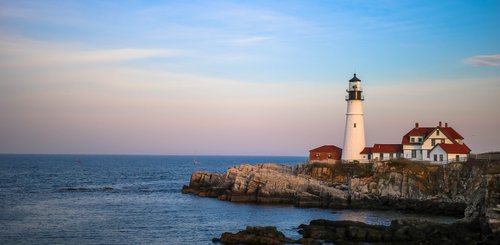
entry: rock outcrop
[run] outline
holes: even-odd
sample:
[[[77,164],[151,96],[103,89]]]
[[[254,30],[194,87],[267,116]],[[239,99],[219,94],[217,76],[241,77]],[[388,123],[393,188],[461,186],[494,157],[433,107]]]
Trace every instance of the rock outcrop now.
[[[374,163],[374,173],[368,177],[350,179],[351,199],[351,208],[384,208],[384,207],[412,212],[422,212],[458,216],[462,216],[467,204],[470,193],[477,189],[481,180],[481,168],[472,166],[462,163],[454,163],[446,165],[433,165],[421,163],[415,163],[404,161]]]
[[[394,208],[418,212],[463,215],[463,219],[452,224],[443,224],[414,220],[397,220],[392,222],[390,226],[379,226],[350,221],[312,220],[309,225],[300,225],[300,232],[304,237],[296,241],[286,238],[274,228],[251,228],[236,234],[224,233],[219,241],[228,244],[280,244],[297,242],[303,244],[321,244],[325,242],[348,243],[421,244],[500,244],[500,163],[455,163],[442,166],[395,161],[382,163],[350,165],[338,163],[334,165],[312,164],[291,166],[274,164],[242,165],[231,168],[224,174],[213,174],[205,172],[193,172],[189,186],[183,186],[183,193],[189,193],[237,202],[273,203],[285,203],[309,207],[342,208]],[[260,236],[265,240],[254,240]]]
[[[476,193],[482,182],[485,171],[485,165],[470,163],[454,163],[446,165],[433,165],[400,160],[396,161],[382,162],[370,164],[320,164],[316,163],[291,166],[275,164],[243,165],[230,168],[225,174],[216,174],[205,172],[193,172],[189,185],[183,187],[183,193],[192,193],[200,196],[215,197],[224,200],[235,202],[245,202],[275,204],[291,204],[304,207],[383,209],[395,209],[411,212],[431,213],[457,216],[462,217],[472,194]],[[499,207],[492,204],[488,212],[489,217],[498,217]]]
[[[470,223],[441,224],[423,221],[413,220],[394,220],[390,226],[369,225],[364,223],[351,221],[342,221],[312,220],[309,225],[300,225],[300,229],[299,233],[303,234],[303,239],[310,241],[316,241],[340,243],[344,242],[357,243],[364,243],[407,244],[479,244],[482,240],[477,226]]]
[[[287,244],[298,243],[295,240],[288,238],[281,232],[276,229],[276,227],[269,226],[259,227],[260,226],[254,227],[249,226],[244,230],[240,231],[236,233],[232,233],[226,232],[222,234],[220,238],[215,238],[211,240],[214,242],[219,242],[225,244],[251,244],[274,245]]]
[[[221,200],[225,200],[235,202],[249,202],[267,204],[292,204],[303,207],[314,207],[339,208],[348,206],[348,194],[344,191],[323,181],[313,178],[310,176],[298,173],[298,168],[285,165],[271,164],[259,164],[255,166],[243,165],[229,168],[226,174],[213,174],[205,172],[195,172],[192,174],[189,186],[184,186],[182,192],[196,194],[200,196],[215,197]]]
[[[492,240],[496,241],[496,244],[500,244],[500,173],[495,171],[491,171],[483,176],[482,180],[478,189],[472,193],[471,197],[468,201],[468,204],[463,222],[477,223],[480,228],[483,240]]]

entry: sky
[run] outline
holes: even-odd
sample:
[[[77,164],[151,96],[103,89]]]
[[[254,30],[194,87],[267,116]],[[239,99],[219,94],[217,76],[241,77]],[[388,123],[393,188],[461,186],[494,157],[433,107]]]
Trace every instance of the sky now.
[[[123,154],[226,155],[307,155],[310,149],[327,144],[342,146],[346,111],[345,90],[354,72],[363,81],[366,143],[400,143],[403,136],[419,122],[421,126],[437,126],[439,121],[446,122],[464,137],[464,142],[476,153],[500,150],[500,1],[497,1],[195,1],[0,1],[0,153]]]

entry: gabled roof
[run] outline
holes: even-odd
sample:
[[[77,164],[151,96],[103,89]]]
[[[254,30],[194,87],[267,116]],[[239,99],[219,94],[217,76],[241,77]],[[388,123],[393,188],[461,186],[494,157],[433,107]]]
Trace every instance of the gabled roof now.
[[[359,153],[362,154],[370,154],[372,151],[373,147],[366,147]]]
[[[423,141],[435,131],[439,129],[444,135],[454,142],[458,139],[462,139],[464,138],[451,127],[442,127],[438,126],[436,127],[416,127],[411,130],[406,134],[403,136],[402,140],[402,144],[406,145],[415,144],[421,144],[424,142],[411,142],[410,140],[410,136],[419,136],[424,138],[424,140]]]
[[[463,144],[455,143],[453,144],[437,144],[431,151],[435,149],[437,147],[441,147],[446,153],[451,154],[455,153],[456,154],[467,154],[471,152],[470,148],[467,145]]]
[[[435,129],[435,127],[420,127],[418,128],[414,128],[409,132],[408,133],[409,136],[420,136],[424,137],[428,135],[429,133]]]
[[[359,153],[361,154],[380,153],[402,153],[403,151],[403,145],[401,144],[374,144],[374,146],[372,147],[366,147]]]
[[[461,139],[465,139],[462,136],[451,127],[437,127],[450,138],[455,139],[453,140]]]
[[[372,153],[402,153],[403,151],[403,145],[401,144],[374,144],[373,148],[372,149]]]
[[[336,146],[332,145],[323,145],[323,146],[310,150],[310,152],[341,152],[342,150],[342,149]]]

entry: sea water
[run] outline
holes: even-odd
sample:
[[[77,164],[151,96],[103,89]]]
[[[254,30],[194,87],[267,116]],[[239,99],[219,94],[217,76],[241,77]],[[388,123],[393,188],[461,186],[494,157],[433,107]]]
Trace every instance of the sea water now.
[[[138,156],[116,155],[0,155],[0,244],[211,244],[211,239],[227,231],[234,232],[244,229],[248,226],[275,226],[286,235],[298,239],[297,226],[302,223],[306,224],[313,219],[352,220],[375,224],[388,225],[392,219],[403,218],[421,218],[446,223],[454,222],[455,218],[405,214],[393,211],[333,210],[311,208],[307,209],[290,206],[276,206],[232,203],[213,199],[181,194],[182,185],[188,185],[192,171],[203,171],[224,173],[229,167],[240,164],[274,163],[293,164],[306,161],[306,157],[209,156]]]

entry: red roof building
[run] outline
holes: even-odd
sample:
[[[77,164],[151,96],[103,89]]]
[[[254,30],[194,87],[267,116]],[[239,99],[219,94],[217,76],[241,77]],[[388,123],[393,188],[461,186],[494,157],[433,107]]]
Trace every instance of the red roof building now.
[[[463,144],[463,137],[454,129],[448,126],[448,123],[444,123],[444,127],[440,121],[437,127],[420,127],[418,123],[416,123],[414,128],[402,137],[403,152],[404,158],[412,160],[418,160],[435,162],[434,157],[435,159],[434,153],[430,153],[438,144],[447,145],[440,149],[444,150],[440,154],[445,154],[445,148],[451,150],[461,149],[468,146]],[[467,154],[470,152],[470,148],[467,153],[463,154]],[[440,159],[439,154],[437,158]],[[463,153],[466,150],[462,150]]]
[[[434,147],[435,148],[439,146],[447,153],[452,154],[454,153],[459,154],[469,154],[471,151],[469,147],[465,144],[439,144]]]
[[[374,144],[374,146],[372,147],[366,147],[360,152],[361,156],[362,154],[363,160],[368,160],[368,161],[373,159],[380,160],[390,159],[397,158],[402,158],[403,148],[402,144]]]
[[[313,149],[308,152],[310,152],[309,157],[310,161],[327,162],[333,162],[341,159],[342,151],[342,149],[336,146],[332,145],[323,145],[323,146]]]
[[[430,161],[434,163],[444,163],[455,162],[466,161],[470,152],[471,152],[470,148],[464,144],[455,143],[451,144],[438,144],[430,150],[430,154],[431,158]]]
[[[421,144],[427,138],[433,134],[433,132],[439,131],[443,133],[443,135],[450,139],[453,139],[453,141],[460,141],[464,139],[464,138],[451,127],[448,127],[448,123],[445,123],[445,125],[443,128],[441,122],[439,122],[439,126],[435,127],[419,127],[419,123],[416,123],[414,128],[404,135],[402,139],[402,144]],[[419,139],[420,138],[423,140],[419,141]]]

